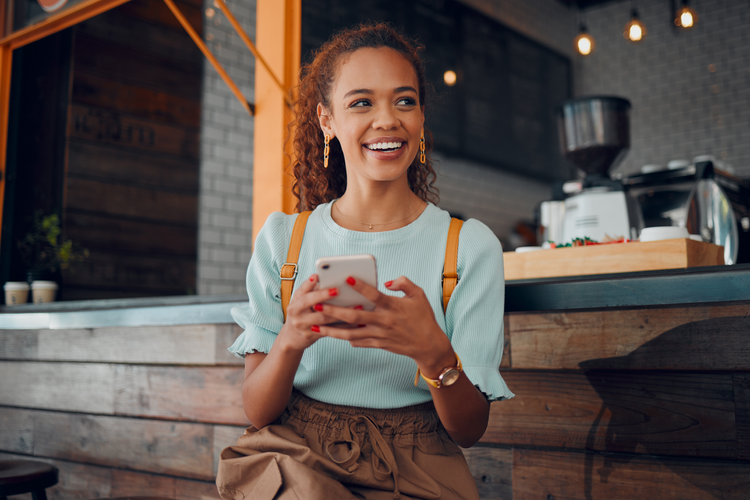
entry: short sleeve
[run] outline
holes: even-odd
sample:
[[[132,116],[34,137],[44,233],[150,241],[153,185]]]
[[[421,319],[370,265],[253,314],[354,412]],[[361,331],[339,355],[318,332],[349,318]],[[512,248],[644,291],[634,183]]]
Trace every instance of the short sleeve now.
[[[244,330],[228,350],[237,356],[242,358],[246,354],[256,352],[269,353],[272,346],[284,322],[280,296],[280,270],[286,258],[290,233],[297,216],[288,216],[282,213],[273,213],[269,217],[257,236],[253,253],[246,273],[246,284],[248,296],[248,305],[232,308],[231,313],[234,319]]]
[[[471,218],[464,223],[459,238],[458,270],[459,281],[451,297],[446,313],[446,328],[454,349],[460,357],[466,375],[490,401],[499,401],[515,397],[500,374],[499,368],[502,356],[504,340],[504,276],[502,248],[500,242],[487,226]]]

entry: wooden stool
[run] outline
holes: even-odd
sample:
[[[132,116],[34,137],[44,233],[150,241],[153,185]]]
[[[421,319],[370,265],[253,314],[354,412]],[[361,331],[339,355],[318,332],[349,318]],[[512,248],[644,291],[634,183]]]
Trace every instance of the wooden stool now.
[[[0,460],[0,500],[5,500],[7,496],[28,493],[32,493],[33,500],[47,500],[45,489],[55,485],[58,481],[58,469],[46,463],[23,460]]]

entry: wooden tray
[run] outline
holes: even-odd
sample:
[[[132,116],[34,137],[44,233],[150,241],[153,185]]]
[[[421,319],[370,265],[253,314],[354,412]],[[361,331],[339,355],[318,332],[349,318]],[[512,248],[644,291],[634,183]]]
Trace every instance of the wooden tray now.
[[[618,273],[720,265],[724,264],[724,247],[713,244],[683,238],[648,242],[636,242],[573,247],[536,251],[523,253],[507,252],[503,253],[504,261],[505,279],[510,280],[566,276]]]

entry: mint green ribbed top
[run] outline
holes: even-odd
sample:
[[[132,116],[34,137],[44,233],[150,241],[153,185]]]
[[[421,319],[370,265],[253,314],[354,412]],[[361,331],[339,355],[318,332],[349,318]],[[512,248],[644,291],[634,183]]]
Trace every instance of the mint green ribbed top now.
[[[450,215],[430,203],[416,221],[398,230],[371,233],[347,230],[336,224],[330,216],[331,203],[317,206],[308,221],[299,258],[295,290],[313,273],[315,259],[322,257],[355,254],[372,254],[377,262],[378,289],[385,294],[399,296],[403,294],[385,289],[384,283],[404,275],[425,291],[440,326],[461,358],[466,376],[492,401],[514,397],[499,373],[503,344],[504,281],[501,243],[482,222],[472,219],[464,223],[459,237],[458,271],[460,280],[452,295],[445,316],[442,309],[442,276]],[[371,408],[397,408],[426,402],[432,399],[427,385],[422,379],[416,388],[413,384],[417,364],[408,357],[373,348],[354,348],[348,342],[337,339],[323,338],[305,350],[294,380],[294,387],[313,399],[334,404]],[[272,213],[258,235],[247,273],[248,305],[232,309],[233,318],[245,330],[228,350],[240,357],[253,352],[269,353],[284,322],[280,298],[280,270],[286,259],[293,226],[297,216]]]

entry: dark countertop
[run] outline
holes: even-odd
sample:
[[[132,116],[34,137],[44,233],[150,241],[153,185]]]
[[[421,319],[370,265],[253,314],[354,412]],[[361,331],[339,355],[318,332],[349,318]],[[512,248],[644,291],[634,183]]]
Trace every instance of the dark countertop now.
[[[506,281],[506,312],[541,311],[562,311],[607,308],[646,307],[750,301],[750,263],[730,266],[720,266],[587,276]]]
[[[736,302],[750,301],[750,263],[741,265],[571,277],[506,281],[505,312],[546,311],[565,311],[610,308],[628,308]],[[231,308],[246,303],[245,295],[226,296],[192,296],[62,302],[39,305],[0,306],[0,329],[83,328],[154,325],[232,323]]]

